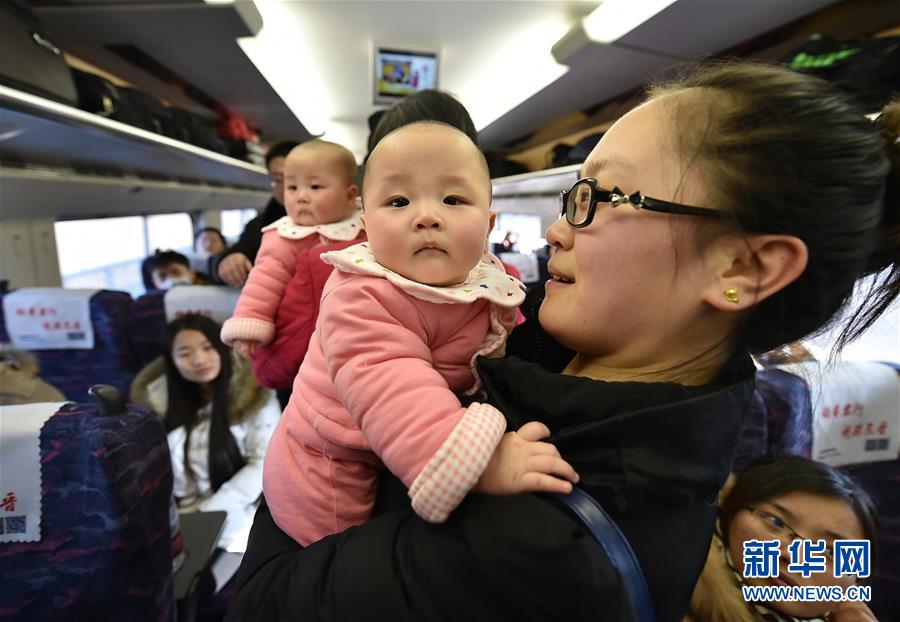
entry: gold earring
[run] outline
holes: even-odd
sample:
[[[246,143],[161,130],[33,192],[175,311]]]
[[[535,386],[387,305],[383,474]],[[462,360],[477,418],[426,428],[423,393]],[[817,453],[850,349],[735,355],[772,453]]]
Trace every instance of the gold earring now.
[[[738,304],[739,302],[738,290],[735,288],[726,288],[724,292],[725,299],[731,303]]]

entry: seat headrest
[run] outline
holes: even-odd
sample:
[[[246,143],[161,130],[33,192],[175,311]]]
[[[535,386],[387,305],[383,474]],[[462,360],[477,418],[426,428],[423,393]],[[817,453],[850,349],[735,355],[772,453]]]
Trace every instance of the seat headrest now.
[[[220,323],[231,317],[240,294],[240,290],[228,287],[203,285],[199,286],[181,285],[173,288],[165,293],[164,300],[165,313],[167,323],[186,314],[199,314],[208,316]]]
[[[90,300],[99,290],[93,289],[37,288],[23,288],[3,296],[3,311],[8,336],[15,347],[28,350],[94,349],[94,331],[91,319]]]

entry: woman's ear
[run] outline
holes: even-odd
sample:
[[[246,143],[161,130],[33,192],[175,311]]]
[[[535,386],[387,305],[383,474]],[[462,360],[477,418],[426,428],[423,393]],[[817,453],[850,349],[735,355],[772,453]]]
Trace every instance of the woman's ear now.
[[[724,311],[742,311],[750,308],[788,286],[802,274],[808,263],[808,250],[806,244],[796,236],[778,234],[725,236],[715,243],[710,255],[715,272],[713,280],[703,295],[703,300],[715,308]]]

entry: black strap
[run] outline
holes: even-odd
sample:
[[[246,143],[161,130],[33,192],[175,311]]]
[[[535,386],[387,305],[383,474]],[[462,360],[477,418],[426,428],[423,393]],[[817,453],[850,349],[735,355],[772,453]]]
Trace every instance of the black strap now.
[[[552,495],[572,511],[587,527],[603,549],[614,568],[619,572],[636,622],[654,622],[655,618],[649,591],[641,568],[627,539],[610,516],[603,509],[595,499],[578,487],[573,487],[572,492],[566,495],[558,494]]]

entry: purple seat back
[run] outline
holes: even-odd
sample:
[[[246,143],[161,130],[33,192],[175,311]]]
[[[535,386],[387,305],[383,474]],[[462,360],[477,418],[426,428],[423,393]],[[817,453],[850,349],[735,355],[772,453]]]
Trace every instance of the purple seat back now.
[[[164,296],[166,292],[161,290],[146,293],[135,300],[134,304],[130,336],[138,362],[141,368],[163,354],[164,332],[167,324],[164,303]]]
[[[812,415],[809,388],[805,380],[795,375],[779,369],[766,369],[757,373],[756,389],[745,421],[734,462],[734,470],[741,470],[766,454],[788,454],[810,457],[812,448]]]
[[[158,417],[148,409],[130,405],[122,415],[101,416],[95,406],[70,405],[50,418],[40,433],[40,452],[42,468],[42,539],[38,542],[0,545],[0,567],[3,571],[0,593],[0,616],[11,619],[68,621],[97,620],[164,621],[175,619],[169,514],[172,474],[166,435]]]
[[[69,349],[39,350],[34,351],[40,364],[42,378],[57,388],[69,399],[77,401],[87,401],[87,391],[92,385],[100,383],[112,385],[127,394],[130,383],[139,368],[128,334],[131,323],[133,301],[129,293],[102,289],[90,298],[90,312],[95,338],[94,348],[90,350]],[[0,341],[5,342],[9,341],[4,317],[0,324]],[[0,318],[4,314],[0,304]]]

